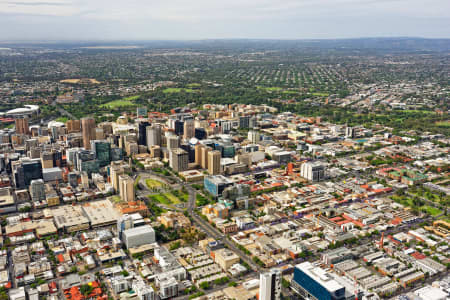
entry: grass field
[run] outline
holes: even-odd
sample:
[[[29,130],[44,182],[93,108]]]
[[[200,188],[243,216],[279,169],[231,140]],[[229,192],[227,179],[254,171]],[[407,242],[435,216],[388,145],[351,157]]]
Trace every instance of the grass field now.
[[[164,184],[160,181],[154,179],[150,179],[150,178],[145,180],[147,187],[151,189],[152,188],[158,188],[163,186]]]
[[[192,93],[196,91],[192,89],[187,88],[189,89],[181,88],[167,88],[163,90],[163,93],[167,94],[168,93],[178,93],[183,92],[181,91],[188,93]]]
[[[438,122],[435,124],[439,127],[443,127],[448,128],[450,127],[450,121],[440,121],[442,122]]]
[[[191,89],[196,88],[200,88],[201,86],[201,84],[199,83],[189,83],[191,84],[187,84],[186,86]]]
[[[68,119],[67,117],[60,117],[58,118],[54,121],[65,123],[69,120]]]
[[[170,200],[165,197],[164,195],[159,194],[157,195],[150,195],[149,197],[152,201],[157,202],[161,204],[168,205],[172,204]]]
[[[328,93],[318,92],[317,92],[310,93],[314,96],[323,97],[328,97],[329,95]]]
[[[281,93],[285,94],[299,94],[299,91],[291,90],[286,90]]]
[[[284,89],[280,87],[265,87],[259,86],[256,88],[261,89],[262,89],[266,91],[267,92],[280,92]]]
[[[116,202],[121,202],[121,200],[120,196],[116,195],[115,195],[111,196],[112,203],[113,202],[118,203]]]
[[[433,216],[435,216],[440,214],[443,212],[440,209],[426,205],[421,207],[421,210],[424,210],[429,214]]]
[[[173,204],[177,204],[181,203],[180,199],[176,197],[176,196],[171,193],[166,193],[162,195],[164,196]]]
[[[131,96],[111,101],[101,105],[100,107],[105,108],[115,109],[116,108],[128,106],[136,106],[136,104],[131,101],[133,101],[139,98],[141,96],[136,95],[135,96]]]

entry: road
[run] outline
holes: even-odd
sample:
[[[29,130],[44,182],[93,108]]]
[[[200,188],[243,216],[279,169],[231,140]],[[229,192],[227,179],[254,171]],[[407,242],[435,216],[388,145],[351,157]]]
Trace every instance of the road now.
[[[65,110],[61,107],[57,105],[55,101],[54,101],[50,104],[53,106],[57,108],[57,109],[61,114],[66,116],[73,120],[79,119],[77,118],[73,115]]]
[[[245,262],[251,267],[253,271],[260,271],[265,269],[262,268],[254,262],[253,262],[251,258],[242,251],[232,242],[227,239],[225,234],[219,231],[208,222],[206,221],[198,215],[195,209],[196,207],[196,196],[197,192],[190,184],[186,183],[176,176],[172,174],[172,179],[174,179],[180,187],[184,187],[188,191],[189,197],[187,207],[188,214],[191,216],[194,223],[209,236],[219,241],[222,241],[229,249],[233,251]],[[141,180],[149,175],[156,176],[163,178],[161,175],[151,171],[142,171],[138,173],[140,177],[141,175]]]

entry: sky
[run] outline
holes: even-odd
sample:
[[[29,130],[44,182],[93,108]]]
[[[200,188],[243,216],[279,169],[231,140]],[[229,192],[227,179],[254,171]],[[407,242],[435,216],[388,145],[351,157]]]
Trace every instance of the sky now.
[[[244,38],[267,39],[312,39],[374,37],[405,37],[450,38],[450,0],[0,0],[0,41],[94,40],[182,40]]]

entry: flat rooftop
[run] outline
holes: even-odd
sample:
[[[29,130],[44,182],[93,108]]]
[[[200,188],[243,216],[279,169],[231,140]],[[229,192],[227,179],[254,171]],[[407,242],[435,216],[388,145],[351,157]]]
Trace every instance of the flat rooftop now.
[[[339,283],[331,277],[329,273],[325,270],[312,264],[309,262],[305,262],[297,265],[295,266],[302,271],[311,278],[317,282],[321,285],[331,293],[333,293],[338,290],[344,288],[344,286]]]
[[[108,200],[100,200],[100,201],[85,203],[82,207],[85,214],[91,223],[92,227],[111,224],[117,222],[120,215],[118,211],[113,207],[112,203]]]

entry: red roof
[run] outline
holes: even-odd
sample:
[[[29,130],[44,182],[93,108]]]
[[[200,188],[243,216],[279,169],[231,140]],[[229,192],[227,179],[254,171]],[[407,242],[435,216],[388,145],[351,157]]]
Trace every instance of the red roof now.
[[[418,252],[415,252],[411,254],[411,256],[418,260],[424,259],[427,257],[423,254]]]
[[[60,263],[63,263],[65,260],[63,255],[62,254],[58,254],[57,257],[57,258]]]

